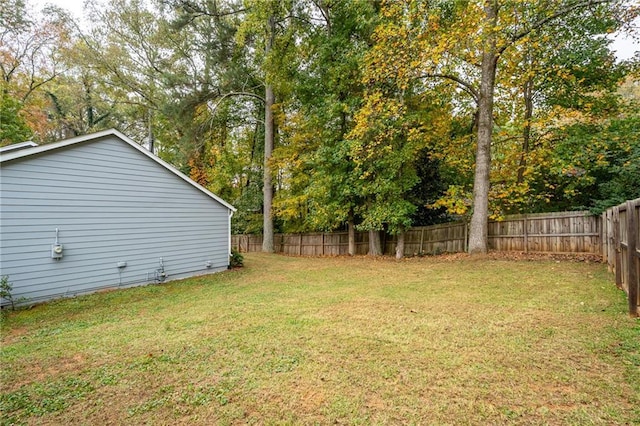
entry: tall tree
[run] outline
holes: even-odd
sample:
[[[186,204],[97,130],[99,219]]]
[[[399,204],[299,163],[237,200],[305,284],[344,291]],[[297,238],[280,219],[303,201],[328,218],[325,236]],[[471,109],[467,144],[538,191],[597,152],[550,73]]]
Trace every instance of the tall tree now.
[[[620,1],[586,0],[546,1],[525,2],[513,0],[487,0],[464,2],[431,2],[413,1],[405,5],[390,1],[386,5],[386,12],[409,27],[419,30],[409,41],[397,40],[398,53],[385,61],[393,64],[386,69],[393,70],[395,66],[397,78],[420,78],[452,82],[472,101],[476,109],[473,126],[475,137],[475,164],[473,186],[473,210],[469,240],[470,253],[483,253],[487,251],[487,235],[492,144],[495,127],[494,104],[501,61],[512,50],[517,50],[527,43],[542,42],[543,29],[560,28],[568,24],[577,29],[586,24],[585,15],[596,14],[600,16],[614,17],[607,31],[613,30],[636,13]],[[387,41],[395,40],[391,36]]]
[[[297,64],[293,55],[297,34],[301,23],[307,23],[303,6],[292,0],[283,1],[277,0],[245,0],[245,7],[247,11],[239,32],[241,39],[256,51],[255,59],[259,66],[259,71],[263,78],[265,99],[264,129],[263,200],[263,252],[273,252],[274,218],[272,209],[274,193],[273,178],[277,173],[273,168],[272,154],[277,136],[277,124],[274,115],[279,104],[283,102],[284,93],[288,84],[289,71]]]
[[[576,0],[556,2],[539,1],[526,3],[494,0],[486,0],[483,9],[483,20],[481,28],[481,54],[478,108],[478,120],[476,164],[474,179],[474,209],[471,221],[469,237],[469,250],[471,254],[488,252],[487,231],[488,223],[489,173],[491,166],[491,147],[493,131],[493,110],[496,76],[499,61],[507,49],[517,46],[538,36],[541,28],[565,25],[568,20],[584,12],[593,13],[592,9],[603,8],[606,12],[618,15],[621,19],[625,17],[621,2],[592,0]]]
[[[619,83],[627,71],[624,64],[616,63],[614,55],[608,48],[610,41],[606,38],[597,36],[613,26],[608,17],[595,14],[582,14],[580,28],[570,22],[561,28],[542,28],[537,39],[525,42],[517,49],[511,49],[505,52],[501,76],[496,83],[501,96],[494,115],[497,125],[494,134],[494,153],[498,160],[492,164],[490,211],[494,214],[517,213],[524,211],[546,210],[554,205],[554,194],[541,185],[548,173],[547,167],[553,160],[558,130],[565,125],[560,117],[580,116],[584,120],[591,120],[592,115],[603,118],[612,114],[618,114],[620,101],[616,91]]]
[[[208,1],[194,0],[165,0],[165,4],[173,15],[170,26],[178,35],[180,46],[174,53],[174,62],[179,61],[182,65],[174,72],[164,72],[173,101],[164,108],[164,113],[179,118],[181,131],[178,146],[186,160],[184,167],[193,179],[225,196],[241,209],[234,217],[234,228],[240,232],[256,232],[263,228],[264,220],[258,227],[256,211],[264,208],[264,197],[258,194],[257,187],[264,189],[263,180],[272,178],[272,174],[264,175],[265,165],[270,168],[270,161],[264,162],[264,150],[269,148],[270,144],[257,143],[258,139],[273,141],[274,130],[269,137],[265,123],[274,122],[265,115],[273,114],[273,107],[265,108],[267,80],[266,71],[269,57],[279,55],[266,55],[267,46],[265,33],[269,23],[268,14],[279,4],[263,2]],[[274,28],[279,35],[282,29]],[[279,45],[271,46],[277,51]]]
[[[331,230],[347,225],[349,232],[349,253],[355,254],[355,234],[356,210],[360,204],[360,198],[355,189],[357,178],[347,136],[354,126],[354,116],[360,106],[365,86],[362,81],[363,57],[370,44],[377,12],[372,2],[360,0],[348,2],[315,1],[309,4],[308,16],[318,16],[312,23],[306,24],[301,34],[297,53],[305,67],[299,67],[293,78],[293,95],[288,103],[288,116],[281,128],[284,141],[274,154],[278,166],[283,172],[281,187],[275,200],[276,213],[286,230],[297,232],[313,230]]]
[[[262,252],[274,252],[274,222],[272,210],[274,187],[273,189],[271,163],[272,153],[274,148],[275,130],[275,123],[273,115],[273,110],[275,102],[274,88],[272,82],[265,79],[265,104],[264,108],[265,112],[264,119],[265,126],[264,137],[263,194],[263,241]],[[267,18],[267,22],[265,38],[265,58],[273,54],[274,43],[276,34],[276,19],[273,14],[269,14]]]
[[[38,89],[54,79],[64,70],[61,61],[60,51],[68,44],[69,27],[65,21],[66,16],[54,8],[48,9],[45,16],[35,13],[23,0],[2,0],[2,12],[0,16],[0,75],[5,85],[4,89],[10,91],[12,95],[24,102]],[[32,21],[26,17],[30,15],[35,17]]]
[[[421,177],[418,173],[422,161],[431,161],[430,155],[425,155],[437,139],[445,137],[449,133],[450,120],[445,116],[450,113],[445,105],[450,101],[451,91],[442,85],[433,88],[411,72],[413,58],[420,57],[420,46],[410,41],[419,36],[424,29],[413,26],[413,16],[421,15],[423,4],[408,5],[398,2],[386,2],[381,21],[373,36],[374,45],[366,55],[366,64],[363,79],[366,85],[365,99],[355,119],[356,124],[349,135],[356,174],[355,191],[362,198],[362,203],[357,210],[362,220],[359,227],[370,231],[370,241],[377,242],[377,234],[383,230],[398,235],[397,257],[403,257],[403,232],[410,225],[423,197],[415,197],[415,190],[419,185]],[[372,245],[369,253],[379,253],[381,249]]]
[[[150,143],[152,134],[162,144],[170,145],[175,141],[177,130],[170,123],[170,119],[163,115],[163,108],[171,102],[167,88],[167,76],[178,72],[183,63],[174,56],[180,44],[168,26],[166,13],[150,4],[137,0],[115,0],[107,5],[91,4],[89,12],[92,20],[102,24],[91,27],[90,33],[81,33],[82,45],[82,54],[76,56],[78,66],[98,81],[91,82],[111,89],[102,93],[110,102],[117,105],[121,113],[128,118],[121,123],[121,130],[140,143]]]
[[[1,89],[8,97],[19,101],[22,106],[21,115],[34,133],[34,138],[39,141],[47,141],[50,129],[47,120],[47,101],[45,93],[48,86],[66,70],[62,53],[72,42],[68,17],[58,9],[51,7],[45,9],[42,13],[35,11],[31,5],[21,0],[0,0],[0,77],[2,81]]]

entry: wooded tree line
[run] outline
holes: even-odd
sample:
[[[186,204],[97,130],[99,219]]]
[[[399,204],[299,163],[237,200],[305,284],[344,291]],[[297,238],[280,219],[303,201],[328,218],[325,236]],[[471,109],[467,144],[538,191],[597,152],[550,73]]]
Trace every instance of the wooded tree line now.
[[[0,71],[2,75],[1,145],[32,139],[42,143],[113,127],[152,148],[156,154],[239,208],[232,224],[236,233],[264,232],[265,251],[272,250],[274,232],[324,231],[347,228],[371,231],[371,254],[379,253],[379,230],[397,234],[401,253],[402,232],[410,226],[427,225],[462,216],[470,220],[470,252],[487,251],[487,220],[505,214],[580,209],[599,211],[640,195],[640,57],[618,63],[610,49],[609,33],[631,31],[640,9],[636,2],[607,0],[114,0],[104,5],[87,4],[85,22],[76,22],[63,10],[50,7],[39,13],[25,0],[0,0]]]

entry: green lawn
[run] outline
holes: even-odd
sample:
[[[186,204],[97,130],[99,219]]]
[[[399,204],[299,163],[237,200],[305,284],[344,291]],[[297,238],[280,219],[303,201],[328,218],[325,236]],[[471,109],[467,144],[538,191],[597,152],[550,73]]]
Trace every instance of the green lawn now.
[[[457,256],[405,260],[357,258],[300,258],[250,253],[245,259],[245,268],[206,277],[60,301],[3,315],[2,328],[0,408],[4,424],[335,424],[640,424],[640,322],[629,318],[625,299],[602,264],[549,260],[523,261]]]

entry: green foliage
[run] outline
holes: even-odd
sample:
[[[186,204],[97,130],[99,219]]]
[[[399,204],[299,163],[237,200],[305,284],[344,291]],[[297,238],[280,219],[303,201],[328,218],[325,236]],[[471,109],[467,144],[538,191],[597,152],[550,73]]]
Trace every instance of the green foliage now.
[[[11,304],[11,308],[15,310],[15,303],[12,292],[13,291],[13,287],[9,280],[9,276],[3,275],[0,279],[0,300],[6,300]]]
[[[364,79],[368,84],[363,104],[355,118],[355,126],[349,135],[357,179],[356,190],[364,202],[355,210],[363,217],[359,228],[379,230],[385,228],[396,234],[411,225],[418,209],[423,217],[432,204],[442,193],[445,187],[441,184],[429,185],[428,181],[433,175],[442,176],[437,172],[428,172],[427,167],[439,164],[435,149],[438,140],[449,139],[451,124],[446,103],[451,100],[449,90],[442,90],[437,94],[418,77],[415,68],[421,64],[412,60],[419,47],[410,40],[416,35],[411,16],[403,16],[404,10],[398,11],[395,4],[390,3],[386,12],[399,14],[383,21],[376,29],[374,36],[376,43],[366,56],[366,65]],[[407,25],[403,25],[403,19],[408,19]],[[419,13],[418,8],[410,13]],[[435,218],[439,213],[433,212]]]
[[[293,232],[336,229],[356,215],[355,210],[362,204],[361,197],[357,190],[357,175],[347,134],[354,128],[354,116],[361,104],[364,88],[362,81],[363,56],[368,47],[376,19],[374,6],[368,1],[359,0],[347,2],[338,2],[327,4],[318,3],[323,20],[320,26],[307,28],[297,53],[306,61],[306,67],[297,72],[293,81],[293,101],[288,105],[291,110],[287,117],[281,116],[280,130],[284,139],[274,153],[275,165],[281,170],[280,187],[274,203],[275,210],[284,231]]]
[[[0,86],[0,146],[3,146],[28,141],[32,136],[32,132],[28,126],[22,114],[22,104],[17,100],[12,97]]]
[[[559,135],[567,124],[562,116],[572,117],[577,112],[584,115],[583,121],[595,116],[613,118],[619,109],[616,88],[628,69],[617,63],[609,48],[610,40],[602,35],[619,30],[624,23],[638,14],[638,10],[616,2],[585,7],[578,2],[566,1],[551,3],[545,1],[525,2],[504,0],[495,2],[498,26],[490,29],[482,19],[485,11],[481,2],[383,2],[384,21],[376,30],[375,44],[369,53],[374,71],[368,81],[387,95],[396,93],[393,103],[399,99],[405,102],[414,93],[428,93],[429,99],[438,99],[442,106],[450,105],[449,134],[440,132],[432,146],[433,156],[440,161],[441,176],[449,188],[441,199],[430,205],[448,208],[449,213],[468,214],[471,210],[471,195],[474,191],[474,153],[477,148],[478,110],[481,106],[481,76],[479,71],[483,49],[493,42],[497,74],[491,89],[495,90],[491,129],[490,144],[484,138],[482,145],[491,147],[490,175],[486,176],[491,214],[495,217],[508,213],[526,212],[548,203],[554,196],[539,185],[545,178],[545,171],[554,156],[555,141],[550,141],[549,134]],[[552,20],[545,19],[557,13]]]
[[[640,115],[637,110],[629,109],[629,115],[608,119],[600,120],[589,123],[576,123],[558,131],[556,136],[558,140],[549,169],[544,173],[546,177],[543,182],[549,193],[549,201],[545,207],[550,210],[588,209],[597,214],[626,200],[640,197],[640,140],[637,136],[640,132]]]
[[[33,5],[22,0],[3,0],[0,4],[0,57],[2,58],[0,68],[0,88],[2,92],[0,102],[0,143],[23,141],[29,138],[40,142],[49,140],[55,130],[49,120],[49,104],[46,92],[53,82],[59,78],[66,67],[62,64],[63,58],[71,44],[71,22],[62,10],[54,6],[46,6],[41,13],[34,13]]]
[[[230,262],[229,266],[232,267],[242,267],[244,262],[244,257],[240,252],[235,249],[232,249],[230,258]]]
[[[357,211],[363,217],[359,229],[370,230],[382,230],[386,224],[391,232],[395,233],[410,226],[410,218],[417,208],[405,199],[407,194],[419,180],[412,163],[422,146],[415,144],[418,139],[408,140],[408,134],[405,130],[403,122],[406,112],[402,105],[380,95],[370,95],[356,119],[357,125],[349,135],[352,139],[351,154],[355,162],[358,179],[356,189],[365,202]]]
[[[237,209],[237,211],[232,218],[232,232],[238,234],[243,234],[260,233],[263,225],[262,208],[262,189],[260,183],[262,179],[257,179],[256,182],[250,182],[242,188],[239,196],[235,198],[225,198],[229,200],[233,200],[232,203]]]

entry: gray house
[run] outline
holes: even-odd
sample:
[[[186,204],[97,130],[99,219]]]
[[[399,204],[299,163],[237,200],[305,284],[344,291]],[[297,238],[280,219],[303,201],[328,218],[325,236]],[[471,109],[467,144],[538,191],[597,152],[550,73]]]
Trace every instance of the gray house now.
[[[92,292],[102,289],[124,287],[164,281],[224,270],[228,267],[230,250],[230,221],[235,208],[114,129],[42,146],[26,143],[5,147],[0,152],[0,275],[7,276],[13,287],[12,296],[34,302]]]

